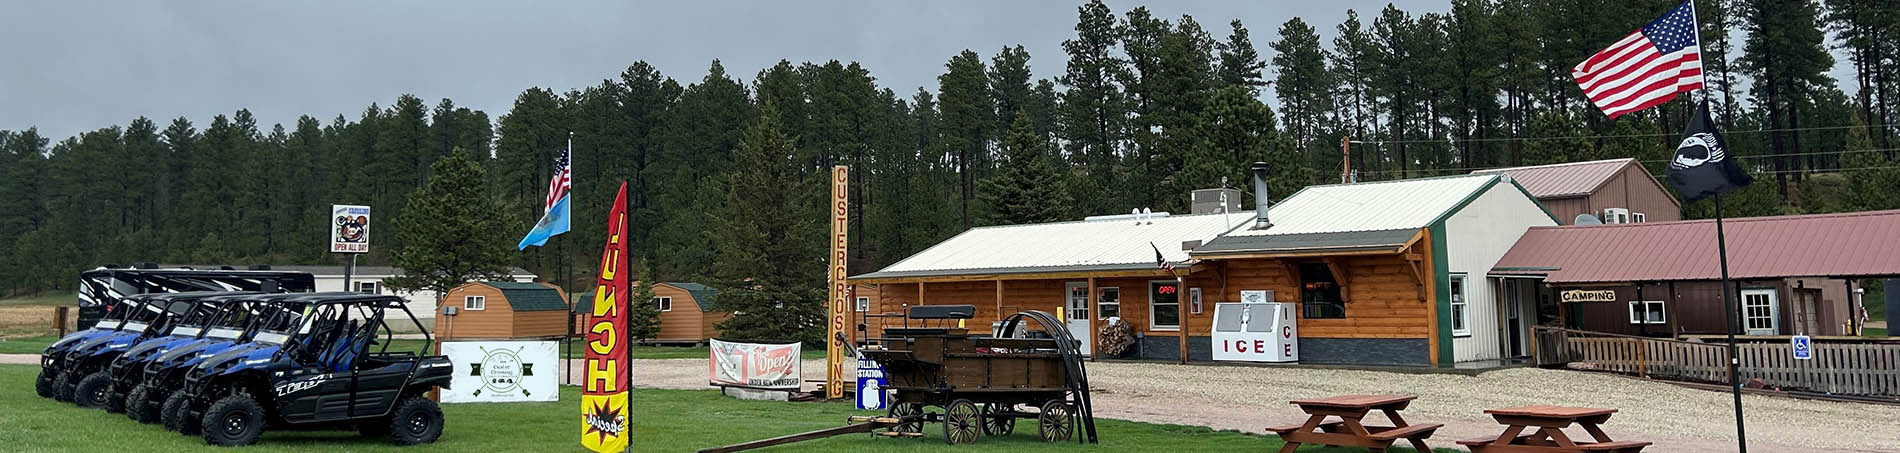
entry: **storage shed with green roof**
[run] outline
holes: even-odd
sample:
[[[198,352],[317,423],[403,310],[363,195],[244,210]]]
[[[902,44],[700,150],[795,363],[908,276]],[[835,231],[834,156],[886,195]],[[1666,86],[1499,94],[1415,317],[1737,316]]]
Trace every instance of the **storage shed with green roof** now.
[[[552,284],[536,282],[471,282],[447,291],[442,301],[443,313],[436,317],[434,331],[439,339],[558,338],[566,332],[565,317],[569,309],[565,293]],[[451,307],[456,311],[454,315],[446,314]]]
[[[654,299],[643,302],[653,304],[659,312],[660,332],[652,338],[638,340],[647,344],[700,344],[718,336],[718,324],[732,317],[730,312],[716,311],[713,304],[717,293],[715,289],[704,284],[688,282],[664,282],[653,285]],[[575,325],[587,325],[586,318],[592,309],[593,293],[589,292],[576,299],[573,309]]]

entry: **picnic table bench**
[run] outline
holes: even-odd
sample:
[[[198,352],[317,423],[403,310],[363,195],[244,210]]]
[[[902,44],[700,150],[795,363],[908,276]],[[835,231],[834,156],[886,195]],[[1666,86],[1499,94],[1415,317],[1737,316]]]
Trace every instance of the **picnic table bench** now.
[[[1356,446],[1381,451],[1403,438],[1422,453],[1432,451],[1423,441],[1443,424],[1409,424],[1398,414],[1416,397],[1395,395],[1345,395],[1325,398],[1291,401],[1310,416],[1304,424],[1267,427],[1286,441],[1280,453],[1292,452],[1304,443],[1338,446]],[[1366,426],[1360,421],[1372,410],[1380,410],[1392,422],[1394,426]],[[1328,416],[1338,420],[1327,421]]]
[[[1509,427],[1496,438],[1486,438],[1463,440],[1456,443],[1467,447],[1474,453],[1495,452],[1499,453],[1520,452],[1598,452],[1631,453],[1638,452],[1652,443],[1646,442],[1612,440],[1598,425],[1606,421],[1617,409],[1584,408],[1540,405],[1485,410],[1498,422]],[[1572,440],[1561,430],[1573,424],[1579,425],[1593,437],[1594,442],[1580,442]],[[1535,431],[1525,433],[1528,428]]]

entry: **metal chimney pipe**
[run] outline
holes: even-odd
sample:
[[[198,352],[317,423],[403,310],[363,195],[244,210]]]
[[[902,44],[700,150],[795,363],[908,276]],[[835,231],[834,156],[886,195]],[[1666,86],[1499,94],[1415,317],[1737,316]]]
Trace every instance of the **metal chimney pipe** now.
[[[1255,162],[1250,166],[1253,180],[1256,215],[1255,225],[1250,229],[1266,229],[1272,226],[1268,216],[1270,201],[1267,184],[1269,165],[1264,162]]]

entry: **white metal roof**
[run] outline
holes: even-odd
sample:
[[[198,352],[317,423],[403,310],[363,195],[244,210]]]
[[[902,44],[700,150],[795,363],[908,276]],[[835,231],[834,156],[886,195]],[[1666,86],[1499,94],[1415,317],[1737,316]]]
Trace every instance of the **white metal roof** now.
[[[858,278],[1047,271],[1154,268],[1156,248],[1170,261],[1179,262],[1189,259],[1181,244],[1186,241],[1207,241],[1236,226],[1247,225],[1253,221],[1253,211],[1233,213],[1160,217],[1140,224],[1128,219],[1047,223],[974,228],[876,272],[853,277]]]
[[[1244,228],[1229,232],[1227,236],[1259,236],[1391,230],[1424,228],[1500,177],[1494,173],[1431,178],[1316,186],[1310,186],[1270,208],[1269,217],[1273,227],[1262,230]]]

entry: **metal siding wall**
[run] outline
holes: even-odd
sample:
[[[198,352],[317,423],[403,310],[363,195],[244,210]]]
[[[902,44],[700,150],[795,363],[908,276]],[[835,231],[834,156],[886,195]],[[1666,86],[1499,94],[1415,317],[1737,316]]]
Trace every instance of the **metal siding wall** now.
[[[1571,198],[1545,199],[1539,200],[1563,225],[1571,225],[1578,214],[1591,212],[1588,200],[1583,197],[1573,197]]]
[[[1455,275],[1466,274],[1465,288],[1468,310],[1467,322],[1471,335],[1452,339],[1454,361],[1491,360],[1500,358],[1498,297],[1487,276],[1496,263],[1529,227],[1555,225],[1550,218],[1517,188],[1509,184],[1502,183],[1492,187],[1446,221],[1448,270]]]
[[[1659,185],[1660,181],[1652,182],[1646,168],[1639,164],[1626,167],[1610,184],[1614,184],[1627,187],[1628,207],[1634,212],[1642,212],[1646,214],[1646,222],[1674,221],[1681,220],[1681,210],[1668,191]]]

